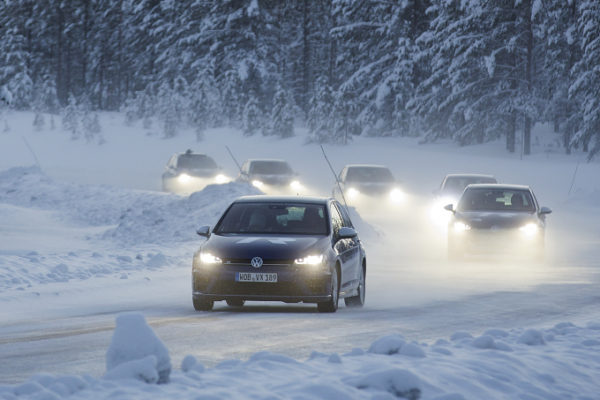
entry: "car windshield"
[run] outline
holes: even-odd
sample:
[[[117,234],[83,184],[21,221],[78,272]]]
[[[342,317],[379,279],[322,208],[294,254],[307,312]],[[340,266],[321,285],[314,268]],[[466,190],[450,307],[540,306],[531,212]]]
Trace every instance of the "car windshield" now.
[[[252,161],[250,168],[250,173],[254,174],[273,175],[289,175],[293,173],[292,169],[287,162],[283,161]]]
[[[177,164],[177,168],[188,169],[218,169],[217,165],[213,159],[208,156],[200,154],[183,154],[178,157]]]
[[[450,193],[460,195],[467,186],[471,184],[490,184],[497,183],[496,179],[492,177],[486,177],[464,176],[452,176],[446,178],[443,188],[442,187],[442,192],[446,193]]]
[[[467,188],[458,203],[457,211],[489,211],[535,212],[535,207],[531,193],[527,190],[515,189],[509,189]]]
[[[384,167],[352,167],[348,169],[346,177],[346,181],[355,182],[384,182],[386,183],[394,181],[394,177],[389,169]]]
[[[249,203],[241,202],[232,204],[215,228],[215,234],[291,234],[314,235],[328,235],[328,225],[324,205],[315,204],[283,203]]]

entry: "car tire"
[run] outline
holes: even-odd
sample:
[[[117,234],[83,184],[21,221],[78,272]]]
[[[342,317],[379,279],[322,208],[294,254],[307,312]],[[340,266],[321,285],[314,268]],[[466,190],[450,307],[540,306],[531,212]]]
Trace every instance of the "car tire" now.
[[[366,283],[365,270],[364,265],[360,270],[361,275],[359,279],[358,295],[350,297],[344,299],[346,307],[359,308],[363,307],[366,295]]]
[[[337,270],[332,273],[331,284],[331,297],[328,301],[322,302],[317,303],[317,307],[319,312],[324,313],[331,313],[336,312],[338,308],[339,298],[339,292],[338,275]]]
[[[233,307],[243,307],[245,303],[245,301],[241,299],[227,299],[226,302],[228,306]]]
[[[198,311],[208,311],[212,310],[214,303],[214,301],[210,300],[195,298],[193,298],[193,305],[195,310]]]

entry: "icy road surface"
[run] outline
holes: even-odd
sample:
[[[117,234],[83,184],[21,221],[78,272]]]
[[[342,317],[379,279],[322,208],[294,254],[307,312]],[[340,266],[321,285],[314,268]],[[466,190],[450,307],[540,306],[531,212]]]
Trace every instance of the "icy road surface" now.
[[[13,122],[13,131],[0,137],[0,382],[20,382],[37,373],[102,375],[116,314],[125,311],[141,311],[169,349],[175,366],[189,353],[209,367],[229,358],[244,359],[262,349],[304,359],[313,351],[346,353],[355,347],[364,349],[378,337],[399,332],[408,340],[435,340],[463,330],[477,335],[491,328],[548,328],[559,322],[582,323],[600,319],[600,210],[599,163],[581,164],[575,179],[576,158],[540,153],[522,161],[516,155],[506,155],[499,143],[460,149],[450,145],[419,146],[409,139],[380,139],[358,138],[351,146],[326,148],[337,170],[349,162],[387,164],[401,181],[408,199],[396,209],[379,210],[357,207],[364,222],[358,227],[368,253],[367,298],[363,310],[340,308],[336,314],[319,314],[314,305],[271,303],[249,303],[240,310],[218,303],[212,313],[197,313],[192,309],[190,282],[191,257],[200,240],[192,234],[199,225],[213,223],[231,199],[254,190],[231,185],[194,194],[190,198],[157,193],[163,166],[172,153],[194,147],[213,155],[231,177],[236,172],[223,147],[228,143],[241,160],[250,157],[281,157],[285,155],[313,194],[329,195],[333,180],[317,146],[304,144],[302,136],[283,141],[259,137],[242,139],[238,133],[208,132],[201,145],[194,142],[192,133],[166,141],[121,125],[121,116],[112,116],[103,122],[107,143],[100,147],[71,141],[55,132],[32,133],[27,136],[38,155],[43,172],[8,168],[32,164],[19,134],[30,131],[30,119]],[[452,265],[445,260],[444,234],[428,218],[432,192],[447,172],[493,173],[503,182],[532,184],[540,202],[555,210],[548,218],[547,263],[542,265],[515,259],[472,260]]]

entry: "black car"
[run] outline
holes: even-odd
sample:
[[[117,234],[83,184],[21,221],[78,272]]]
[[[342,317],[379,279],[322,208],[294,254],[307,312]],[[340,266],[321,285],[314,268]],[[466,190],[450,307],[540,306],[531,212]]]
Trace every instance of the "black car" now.
[[[344,298],[346,305],[352,307],[362,307],[365,297],[366,255],[346,210],[335,199],[291,196],[247,196],[235,200],[224,213],[212,231],[207,225],[199,229],[197,233],[208,238],[194,255],[192,277],[192,293],[194,309],[206,311],[212,309],[214,302],[224,300],[231,306],[241,306],[248,300],[316,303],[320,312],[335,312],[338,307],[338,298]]]
[[[346,165],[339,174],[338,179],[332,190],[333,198],[342,199],[341,191],[348,203],[356,203],[365,198],[377,199],[386,198],[392,202],[396,202],[401,201],[404,195],[391,171],[386,167],[381,165],[361,164],[355,164],[351,165]]]
[[[449,203],[445,208],[453,213],[449,222],[448,231],[448,257],[455,260],[466,254],[481,254],[485,255],[495,253],[530,255],[538,259],[543,257],[545,233],[545,223],[546,215],[552,213],[548,207],[540,207],[532,190],[528,186],[496,184],[474,184],[466,187],[456,207]]]
[[[238,181],[247,182],[265,192],[283,192],[289,194],[295,193],[303,188],[301,184],[298,180],[298,175],[285,160],[275,159],[249,159],[244,162],[241,168]]]
[[[222,169],[217,164],[209,155],[193,153],[190,149],[185,152],[175,154],[169,159],[162,177],[162,187],[164,191],[179,192],[187,193],[200,190],[208,184],[228,182],[230,179],[222,173]]]

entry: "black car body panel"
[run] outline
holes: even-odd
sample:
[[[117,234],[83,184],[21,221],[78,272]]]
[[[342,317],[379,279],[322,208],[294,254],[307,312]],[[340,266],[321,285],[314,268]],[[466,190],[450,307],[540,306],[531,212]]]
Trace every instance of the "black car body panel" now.
[[[540,208],[535,196],[529,187],[517,185],[487,184],[475,184],[467,186],[457,205],[456,209],[452,208],[453,213],[448,226],[448,254],[455,257],[465,254],[491,254],[495,253],[510,254],[511,252],[528,253],[539,257],[543,252],[545,238],[546,214],[552,212],[546,208]],[[470,197],[483,196],[469,203]]]
[[[338,282],[339,298],[356,296],[366,269],[366,254],[357,236],[341,237],[342,228],[353,229],[347,213],[336,200],[307,197],[287,196],[247,196],[234,201],[220,219],[215,228],[194,256],[192,279],[192,294],[195,301],[251,300],[317,303],[325,302],[332,299],[332,282]],[[245,221],[245,214],[264,209],[276,213],[279,218],[276,222],[280,232],[244,232],[246,225],[234,233],[228,232],[235,221]],[[328,224],[319,234],[304,234],[295,232],[292,223],[297,215],[290,212],[299,212],[298,222],[308,218],[309,210],[319,210],[319,222]],[[302,262],[311,257],[321,257],[319,262],[312,264]],[[205,258],[213,264],[204,262]]]

